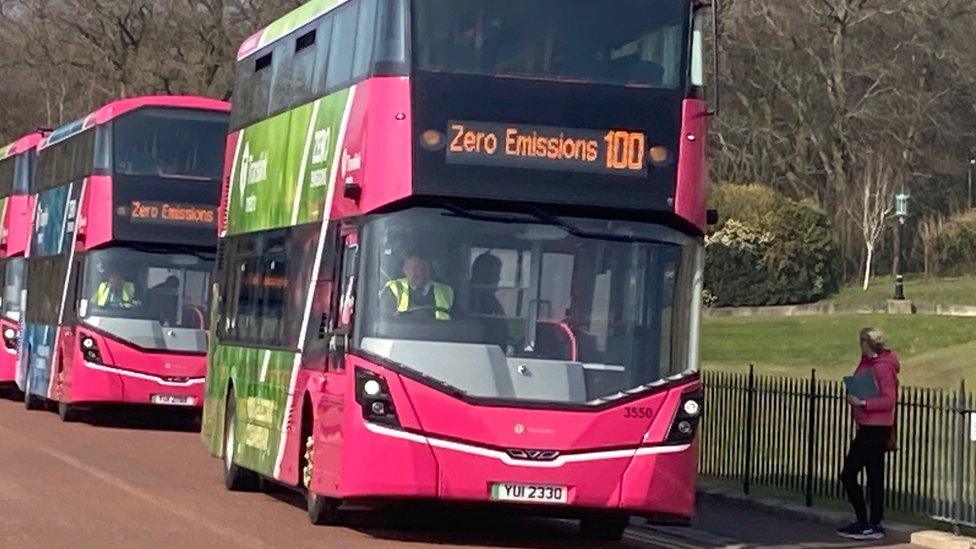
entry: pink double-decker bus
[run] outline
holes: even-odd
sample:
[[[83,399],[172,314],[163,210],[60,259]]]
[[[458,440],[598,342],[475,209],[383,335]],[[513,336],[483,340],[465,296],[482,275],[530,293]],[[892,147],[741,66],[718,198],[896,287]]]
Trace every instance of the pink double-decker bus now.
[[[55,130],[40,143],[33,186],[34,206],[27,257],[27,289],[17,379],[28,409],[36,407],[43,398],[57,403],[60,418],[71,421],[79,408],[111,403],[195,407],[202,405],[210,295],[223,158],[229,111],[228,103],[197,97],[168,96],[127,99],[114,102],[79,120]]]
[[[707,104],[702,98],[701,4],[690,0],[628,0],[577,2],[554,0],[312,0],[246,41],[239,54],[223,199],[203,437],[213,455],[222,457],[228,489],[255,488],[263,477],[303,491],[313,523],[339,522],[344,505],[421,501],[479,504],[579,519],[588,538],[620,538],[632,515],[687,523],[694,511],[697,428],[703,404],[698,371],[698,335],[706,206]]]
[[[0,275],[3,281],[3,291],[0,297],[0,333],[3,339],[3,350],[0,354],[0,385],[12,386],[15,381],[16,366],[20,332],[22,293],[24,289],[25,254],[30,228],[30,220],[33,209],[30,188],[36,161],[36,148],[42,137],[42,133],[32,133],[24,136],[0,150],[0,204],[2,232],[0,236]]]

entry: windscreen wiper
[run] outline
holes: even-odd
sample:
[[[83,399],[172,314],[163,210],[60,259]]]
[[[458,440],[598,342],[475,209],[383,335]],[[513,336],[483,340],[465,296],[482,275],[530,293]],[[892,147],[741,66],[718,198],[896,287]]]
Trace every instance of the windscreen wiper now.
[[[447,202],[442,202],[439,205],[453,214],[457,216],[472,220],[516,224],[534,224],[552,225],[552,223],[541,219],[536,216],[529,213],[530,219],[520,215],[513,216],[500,212],[495,213],[483,212],[484,211],[475,212]]]
[[[444,202],[440,205],[455,215],[472,220],[514,224],[538,224],[557,227],[578,238],[629,243],[665,244],[672,245],[673,242],[652,238],[601,232],[582,229],[556,216],[539,209],[525,206],[521,208],[531,219],[527,219],[519,214],[514,216],[503,213],[474,212],[450,203]]]
[[[674,244],[671,242],[653,238],[586,230],[578,227],[557,216],[548,213],[537,208],[525,207],[526,212],[547,224],[557,226],[565,230],[570,234],[579,238],[621,242],[628,243],[667,244]]]

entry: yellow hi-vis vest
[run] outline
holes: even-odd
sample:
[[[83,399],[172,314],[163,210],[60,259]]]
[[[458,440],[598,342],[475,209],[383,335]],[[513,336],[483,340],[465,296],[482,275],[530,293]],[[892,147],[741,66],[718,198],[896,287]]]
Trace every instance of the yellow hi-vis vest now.
[[[131,308],[134,304],[135,292],[134,285],[129,282],[125,282],[122,286],[120,294],[120,306],[124,308]],[[112,292],[110,283],[106,281],[101,283],[97,289],[94,301],[96,306],[105,307],[108,303]]]
[[[439,309],[435,313],[436,320],[451,320],[451,315],[448,311],[453,307],[454,297],[454,291],[450,286],[442,283],[432,282],[432,289],[434,293],[435,306]],[[386,285],[386,289],[390,289],[396,300],[398,312],[407,312],[410,308],[409,298],[410,288],[406,279],[397,279],[389,281]]]

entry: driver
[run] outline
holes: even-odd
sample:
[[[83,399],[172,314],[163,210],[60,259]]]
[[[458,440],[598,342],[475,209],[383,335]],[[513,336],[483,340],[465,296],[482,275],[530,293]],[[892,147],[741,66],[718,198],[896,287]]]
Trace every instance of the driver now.
[[[390,280],[381,291],[382,310],[392,313],[409,313],[422,314],[432,319],[443,321],[451,320],[451,311],[454,305],[454,290],[450,285],[433,281],[433,266],[429,257],[420,252],[410,252],[403,265],[404,278]]]
[[[92,300],[97,307],[113,307],[127,309],[133,308],[138,304],[135,294],[135,287],[133,283],[124,279],[122,275],[117,270],[113,269],[108,275],[107,279],[100,283]]]

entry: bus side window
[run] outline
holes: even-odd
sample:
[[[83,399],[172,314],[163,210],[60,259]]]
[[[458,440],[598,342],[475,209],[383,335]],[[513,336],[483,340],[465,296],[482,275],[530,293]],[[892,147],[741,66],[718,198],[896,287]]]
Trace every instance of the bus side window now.
[[[359,2],[353,2],[336,9],[328,62],[326,69],[326,81],[325,88],[331,90],[340,88],[351,82],[353,75],[353,69],[359,6]]]
[[[317,31],[317,42],[316,65],[313,78],[314,82],[313,87],[313,96],[324,96],[328,90],[326,83],[326,77],[330,54],[332,39],[334,16],[330,15],[324,18],[319,24]]]
[[[348,350],[354,324],[356,293],[356,283],[358,271],[358,236],[354,233],[345,235],[342,246],[341,267],[335,288],[338,295],[334,302],[333,312],[335,316],[335,329],[331,335],[329,343],[329,367],[335,369],[341,369],[344,364],[344,355]]]

